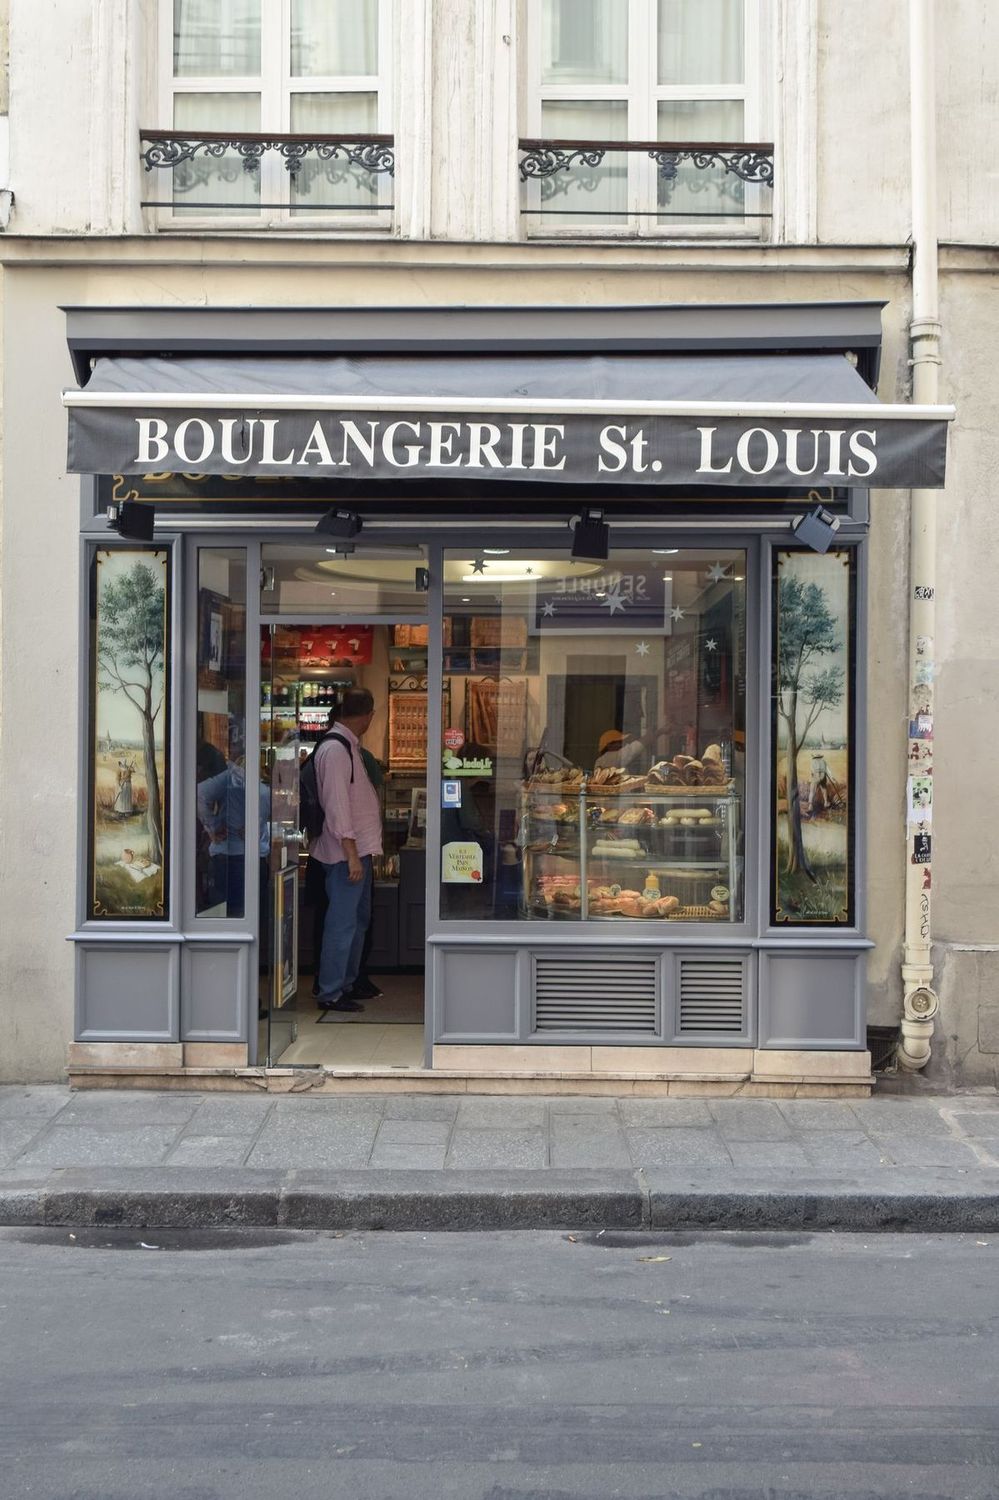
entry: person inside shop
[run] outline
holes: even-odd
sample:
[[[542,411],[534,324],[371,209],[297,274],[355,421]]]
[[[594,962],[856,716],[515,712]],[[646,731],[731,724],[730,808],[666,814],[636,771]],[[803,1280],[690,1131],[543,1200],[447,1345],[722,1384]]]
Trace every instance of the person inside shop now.
[[[310,851],[306,867],[305,894],[306,903],[313,908],[313,949],[316,965],[316,974],[312,989],[314,999],[319,996],[319,963],[328,904],[324,868]],[[363,945],[358,976],[346,997],[356,1002],[381,998],[383,993],[370,977],[369,964],[373,933],[373,915],[368,922]],[[380,795],[384,783],[385,769],[381,761],[365,746],[360,745],[360,755],[372,785]],[[330,709],[324,736],[335,730],[341,710],[338,704]]]
[[[200,780],[197,785],[196,804],[199,829],[207,843],[208,877],[206,888],[201,894],[210,907],[225,906],[227,916],[242,916],[244,911],[244,864],[246,807],[244,758],[241,744],[231,761],[221,757],[223,769]],[[205,755],[204,764],[214,763]],[[199,755],[199,771],[203,760]]]
[[[327,902],[320,953],[317,1000],[320,1009],[357,1012],[365,1007],[350,994],[359,976],[364,942],[372,914],[373,856],[382,854],[382,830],[379,797],[365,767],[360,742],[374,715],[374,697],[366,688],[350,688],[344,693],[333,731],[318,745],[315,756],[316,784],[325,822],[311,852],[323,868]]]
[[[637,774],[648,770],[653,762],[662,755],[669,733],[668,726],[660,724],[639,738],[626,731],[607,729],[600,737],[593,769],[618,768],[630,774]]]

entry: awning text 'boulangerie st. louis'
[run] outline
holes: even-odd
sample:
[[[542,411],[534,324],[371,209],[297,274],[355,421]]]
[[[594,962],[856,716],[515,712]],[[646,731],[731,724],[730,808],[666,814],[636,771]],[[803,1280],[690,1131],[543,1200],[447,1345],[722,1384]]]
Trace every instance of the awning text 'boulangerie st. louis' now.
[[[712,486],[943,486],[949,408],[883,407],[843,356],[779,356],[484,359],[140,359],[100,360],[87,388],[64,397],[70,409],[69,467],[72,472],[142,474],[168,471],[352,479],[475,477],[484,481],[542,479],[556,483]]]

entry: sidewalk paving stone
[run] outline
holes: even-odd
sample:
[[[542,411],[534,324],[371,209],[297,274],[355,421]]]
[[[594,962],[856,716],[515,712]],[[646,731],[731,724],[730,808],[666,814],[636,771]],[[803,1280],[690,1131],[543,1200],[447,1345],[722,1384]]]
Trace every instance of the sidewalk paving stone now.
[[[625,1133],[632,1160],[636,1167],[657,1166],[732,1166],[731,1157],[724,1143],[712,1132],[695,1129],[673,1128],[630,1128]]]
[[[763,1171],[769,1169],[807,1171],[813,1170],[813,1165],[802,1146],[793,1141],[763,1140],[751,1141],[730,1139],[725,1142],[735,1167],[745,1167]]]
[[[614,1167],[629,1168],[633,1164],[626,1137],[622,1131],[616,1131],[590,1135],[581,1133],[568,1136],[553,1135],[550,1147],[550,1159],[552,1167]]]
[[[623,1098],[618,1103],[618,1114],[623,1126],[673,1128],[705,1128],[714,1129],[715,1121],[706,1100],[658,1098]]]
[[[254,1135],[269,1117],[275,1108],[274,1098],[237,1095],[226,1095],[203,1100],[188,1124],[185,1132],[186,1136]]]
[[[66,1107],[67,1103],[78,1096],[71,1093],[67,1087],[59,1085],[0,1085],[0,1119],[16,1119],[22,1122],[40,1117],[44,1119],[53,1116]]]
[[[239,1166],[244,1164],[252,1148],[252,1137],[229,1135],[187,1135],[181,1138],[170,1152],[166,1160],[167,1165]]]
[[[964,1134],[970,1136],[999,1136],[999,1110],[981,1110],[973,1112],[948,1112],[956,1128]]]
[[[544,1132],[534,1129],[515,1130],[475,1128],[459,1128],[452,1135],[445,1165],[450,1169],[465,1169],[494,1170],[508,1168],[543,1169],[548,1166],[548,1150]]]
[[[858,1126],[857,1117],[847,1102],[802,1099],[779,1101],[778,1108],[793,1130],[830,1132],[843,1131],[856,1131]]]
[[[792,1129],[775,1102],[767,1100],[712,1100],[710,1108],[718,1129],[726,1140],[758,1141],[777,1140],[789,1140],[792,1135]]]
[[[510,1096],[461,1096],[457,1115],[458,1128],[541,1128],[546,1122],[548,1103],[545,1099]]]
[[[910,1139],[901,1134],[895,1134],[889,1137],[881,1136],[873,1137],[875,1144],[879,1144],[883,1152],[889,1154],[895,1165],[910,1167],[926,1166],[931,1167],[941,1166],[973,1167],[979,1164],[979,1159],[970,1145],[950,1137],[926,1136],[921,1139]]]
[[[22,1124],[0,1119],[0,1168],[14,1163],[15,1158],[29,1146],[46,1126],[45,1118],[40,1118],[34,1122]]]
[[[882,1166],[891,1164],[891,1158],[886,1146],[880,1145],[858,1130],[845,1131],[809,1131],[801,1136],[800,1141],[803,1150],[814,1165],[851,1171],[864,1166]]]
[[[195,1115],[202,1103],[202,1096],[180,1092],[165,1094],[137,1091],[129,1093],[108,1090],[76,1093],[54,1120],[59,1127],[77,1125],[99,1128],[126,1128],[157,1125],[184,1125]]]
[[[382,1144],[376,1143],[365,1165],[372,1169],[442,1170],[445,1165],[446,1146],[442,1145],[436,1146],[424,1144],[407,1146],[403,1144],[390,1142]]]
[[[457,1114],[460,1096],[406,1095],[387,1095],[384,1108],[384,1119],[425,1120],[453,1122]]]
[[[179,1127],[144,1125],[122,1126],[115,1129],[99,1128],[83,1125],[53,1126],[16,1159],[16,1164],[57,1167],[98,1166],[138,1166],[161,1163],[178,1138]]]
[[[452,1126],[450,1121],[414,1120],[383,1120],[379,1127],[376,1139],[376,1147],[391,1144],[402,1146],[415,1146],[422,1145],[446,1147]]]

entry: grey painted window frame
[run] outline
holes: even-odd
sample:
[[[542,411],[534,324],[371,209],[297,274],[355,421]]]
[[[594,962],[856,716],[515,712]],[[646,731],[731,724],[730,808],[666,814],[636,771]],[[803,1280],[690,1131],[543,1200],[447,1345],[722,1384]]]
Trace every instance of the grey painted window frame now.
[[[298,616],[271,617],[262,612],[258,587],[261,547],[269,541],[309,540],[315,524],[300,518],[286,525],[238,515],[224,520],[170,515],[169,529],[156,529],[156,544],[172,547],[174,670],[172,675],[170,764],[171,917],[159,924],[85,922],[86,809],[82,797],[79,811],[77,929],[71,939],[88,947],[152,945],[177,949],[172,971],[180,987],[191,966],[181,951],[188,945],[229,946],[245,950],[241,1034],[203,1030],[180,991],[169,996],[169,1016],[155,1040],[235,1040],[248,1042],[250,1064],[256,1063],[257,1033],[254,999],[257,987],[259,798],[247,798],[245,919],[193,917],[193,809],[196,723],[196,554],[198,547],[247,549],[247,761],[259,755],[260,716],[250,711],[260,694],[259,653],[250,648],[263,623],[296,621]],[[747,748],[751,748],[744,814],[744,917],[724,930],[699,924],[670,931],[667,951],[751,951],[764,966],[768,955],[856,956],[858,1028],[862,1025],[862,958],[872,944],[863,931],[866,912],[866,844],[865,807],[867,584],[867,493],[855,490],[837,544],[857,546],[856,756],[855,867],[858,872],[855,927],[848,929],[774,929],[766,925],[769,872],[770,742],[770,553],[794,545],[787,523],[767,520],[732,525],[725,519],[611,523],[619,548],[661,545],[665,531],[682,546],[744,546],[747,552]],[[425,1010],[425,1061],[430,1065],[440,1003],[433,980],[448,949],[519,950],[518,972],[534,953],[561,946],[594,951],[619,945],[663,948],[662,937],[594,921],[553,931],[544,924],[443,922],[439,909],[440,811],[437,795],[428,796],[427,863],[427,1004]],[[426,546],[430,580],[427,609],[430,702],[440,702],[443,682],[443,551],[468,544],[468,527],[385,522],[364,532],[373,541]],[[118,542],[96,505],[96,481],[83,479],[81,493],[79,767],[81,788],[86,774],[89,727],[89,633],[86,583],[92,549]],[[506,528],[540,548],[566,546],[565,524],[546,522],[522,525],[513,520]],[[443,747],[440,714],[430,713],[427,767],[439,766]],[[558,1039],[560,1044],[634,1045],[634,1038],[593,1035]],[[78,956],[77,1037],[94,1040],[82,1010],[82,951]],[[101,1040],[150,1041],[151,1033],[119,1029],[103,1032]],[[713,1039],[712,1045],[752,1045],[744,1037]],[[751,974],[752,1011],[762,1006]],[[759,1038],[759,1046],[788,1045],[786,1040]],[[496,522],[488,522],[482,535],[497,538]],[[677,1045],[663,1032],[654,1045]],[[856,1036],[835,1045],[861,1045]],[[536,1041],[551,1044],[554,1036],[546,1034]],[[518,1011],[531,1009],[528,996]]]

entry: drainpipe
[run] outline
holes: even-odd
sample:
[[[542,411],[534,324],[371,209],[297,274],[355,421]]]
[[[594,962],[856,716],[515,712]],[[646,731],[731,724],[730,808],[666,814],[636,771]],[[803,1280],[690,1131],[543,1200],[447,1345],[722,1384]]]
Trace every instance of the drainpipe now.
[[[913,403],[936,404],[939,390],[941,324],[939,320],[936,189],[934,0],[910,0],[910,77],[912,241],[912,319],[909,337]],[[935,600],[935,491],[918,489],[911,491],[908,607],[909,653],[907,776],[929,777],[931,808],[932,784]],[[929,828],[920,823],[907,780],[907,819],[905,843],[905,927],[902,972],[904,995],[898,1063],[907,1072],[922,1069],[929,1060],[938,998],[933,986],[931,947],[931,873]]]

